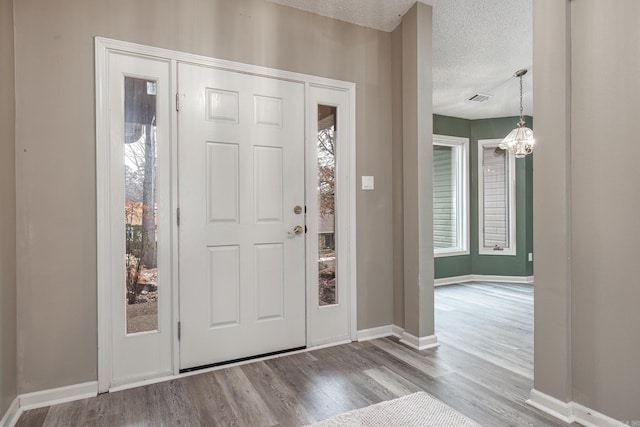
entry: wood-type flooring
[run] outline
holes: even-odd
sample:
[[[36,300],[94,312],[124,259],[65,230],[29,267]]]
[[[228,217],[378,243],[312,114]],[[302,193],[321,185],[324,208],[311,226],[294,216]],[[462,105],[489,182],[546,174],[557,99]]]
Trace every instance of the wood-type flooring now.
[[[525,404],[533,384],[533,287],[529,285],[470,283],[435,288],[436,333],[440,347],[419,352],[399,343],[398,338],[390,337],[286,355],[127,390],[103,394],[93,398],[26,411],[18,421],[17,427],[65,426],[301,426],[341,413],[422,390],[484,426],[562,426],[567,425]]]

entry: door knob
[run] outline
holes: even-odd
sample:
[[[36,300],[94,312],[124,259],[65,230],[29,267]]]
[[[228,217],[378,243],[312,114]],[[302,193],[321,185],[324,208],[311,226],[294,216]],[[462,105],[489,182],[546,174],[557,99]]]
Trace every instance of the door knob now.
[[[303,227],[299,225],[298,225],[294,227],[293,232],[289,232],[288,234],[292,236],[302,234],[304,231]]]

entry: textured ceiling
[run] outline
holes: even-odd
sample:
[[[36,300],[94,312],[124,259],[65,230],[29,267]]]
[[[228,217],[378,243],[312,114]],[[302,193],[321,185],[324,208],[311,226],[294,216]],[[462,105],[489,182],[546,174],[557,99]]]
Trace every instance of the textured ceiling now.
[[[433,6],[433,93],[434,113],[470,119],[512,116],[519,114],[519,81],[511,75],[520,68],[528,68],[529,72],[524,78],[524,114],[532,115],[532,0],[420,0]],[[276,3],[297,8],[321,15],[384,31],[391,31],[400,23],[402,15],[414,4],[414,0],[269,0]],[[466,100],[477,93],[492,95],[486,102],[478,103]]]

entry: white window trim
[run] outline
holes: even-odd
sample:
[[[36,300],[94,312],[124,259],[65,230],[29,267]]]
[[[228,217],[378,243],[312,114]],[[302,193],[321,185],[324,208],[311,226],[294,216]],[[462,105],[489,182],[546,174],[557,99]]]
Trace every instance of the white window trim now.
[[[483,182],[484,178],[482,161],[483,155],[483,148],[488,147],[493,148],[498,146],[502,139],[487,139],[478,141],[478,224],[478,250],[480,255],[516,256],[516,171],[515,156],[507,151],[509,170],[508,188],[509,202],[509,212],[508,212],[510,228],[509,229],[509,247],[499,251],[483,247],[482,243],[484,240],[484,217],[482,208],[484,200],[483,188],[484,188]]]
[[[460,161],[458,165],[457,190],[458,197],[459,213],[457,220],[457,227],[460,237],[460,244],[452,248],[434,248],[434,258],[455,256],[470,255],[469,244],[470,239],[469,234],[469,214],[470,210],[469,187],[469,139],[467,138],[433,134],[433,145],[452,147],[458,149],[460,154]]]

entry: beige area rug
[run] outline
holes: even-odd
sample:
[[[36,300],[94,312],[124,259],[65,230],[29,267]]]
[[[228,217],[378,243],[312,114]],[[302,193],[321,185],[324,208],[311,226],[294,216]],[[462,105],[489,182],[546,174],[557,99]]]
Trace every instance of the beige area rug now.
[[[440,401],[423,392],[418,392],[406,396],[372,405],[364,408],[344,413],[308,426],[313,427],[348,426],[359,427],[424,427],[428,426],[447,427],[480,427],[480,425],[472,421]]]

